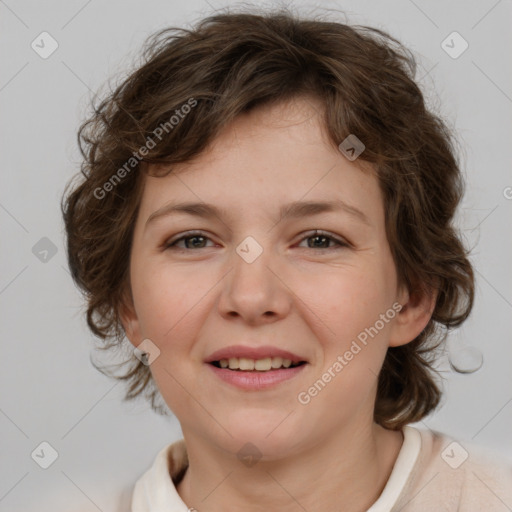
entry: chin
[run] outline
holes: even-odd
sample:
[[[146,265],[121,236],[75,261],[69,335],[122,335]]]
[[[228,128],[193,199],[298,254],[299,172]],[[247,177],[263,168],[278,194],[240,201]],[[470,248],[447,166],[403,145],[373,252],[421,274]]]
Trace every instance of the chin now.
[[[228,417],[222,424],[232,436],[222,435],[221,445],[233,453],[237,453],[247,444],[254,445],[259,451],[262,457],[267,460],[278,459],[290,453],[300,443],[298,433],[305,433],[304,425],[299,430],[295,413],[290,414],[290,411],[254,410],[236,412]],[[246,448],[250,451],[250,447]]]

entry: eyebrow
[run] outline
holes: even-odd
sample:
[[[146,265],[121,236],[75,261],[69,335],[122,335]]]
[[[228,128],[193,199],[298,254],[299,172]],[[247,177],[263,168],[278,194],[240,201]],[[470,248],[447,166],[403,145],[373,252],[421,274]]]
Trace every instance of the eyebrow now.
[[[296,201],[282,206],[279,213],[280,215],[279,221],[286,219],[307,217],[329,212],[343,211],[365,224],[371,227],[371,223],[368,218],[362,211],[340,199],[326,201]],[[176,204],[168,204],[157,210],[150,215],[146,222],[146,227],[153,221],[162,217],[181,213],[203,218],[219,217],[218,218],[226,217],[227,213],[225,209],[214,205],[202,202],[184,202]]]

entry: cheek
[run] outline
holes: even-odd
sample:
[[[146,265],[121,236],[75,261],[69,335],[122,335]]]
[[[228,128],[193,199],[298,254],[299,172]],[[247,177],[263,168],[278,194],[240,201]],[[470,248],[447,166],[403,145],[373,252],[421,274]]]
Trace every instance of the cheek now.
[[[136,259],[132,260],[131,276],[132,291],[140,329],[142,335],[158,342],[159,347],[165,331],[171,329],[173,321],[179,302],[173,292],[180,284],[171,279],[167,272],[149,265],[144,265],[142,261]]]
[[[310,327],[313,335],[321,346],[320,352],[319,369],[300,395],[311,400],[311,411],[331,410],[333,423],[349,421],[354,412],[362,407],[366,407],[369,415],[371,414],[378,375],[384,359],[388,344],[388,333],[394,313],[392,309],[393,296],[390,292],[388,278],[383,274],[370,271],[370,266],[365,269],[351,269],[344,272],[337,272],[319,280],[313,285],[303,280],[299,293],[308,298],[307,305],[301,312],[302,316],[308,315]],[[381,320],[381,315],[391,311],[386,318],[387,322]]]
[[[190,377],[198,370],[194,366],[195,362],[191,358],[191,352],[201,321],[197,316],[208,299],[208,291],[212,289],[216,281],[210,272],[209,277],[163,265],[159,265],[134,267],[132,287],[141,335],[153,341],[159,347],[160,355],[151,365],[151,372],[157,386],[166,403],[177,416],[184,419],[197,405],[186,390],[190,385]],[[202,411],[195,411],[199,416]]]
[[[218,279],[210,272],[203,274],[163,263],[162,264],[139,266],[134,265],[132,276],[132,289],[142,335],[157,341],[158,345],[167,350],[172,348],[177,349],[182,345],[178,340],[186,340],[197,325],[197,320],[193,318],[201,309],[201,305],[208,300],[208,293],[212,291]]]
[[[308,314],[314,324],[325,333],[318,338],[330,344],[345,344],[379,319],[379,315],[391,307],[392,297],[388,283],[388,279],[382,274],[368,266],[364,268],[354,268],[336,269],[313,276],[302,274],[296,281],[294,291],[299,299],[298,305],[303,304],[303,314]]]

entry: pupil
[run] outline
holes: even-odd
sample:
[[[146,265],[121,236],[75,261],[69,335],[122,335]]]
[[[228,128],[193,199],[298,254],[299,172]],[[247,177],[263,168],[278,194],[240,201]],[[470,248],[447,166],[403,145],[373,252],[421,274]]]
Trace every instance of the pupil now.
[[[326,237],[322,235],[316,235],[310,238],[317,240],[322,239],[320,240],[327,241],[327,237]],[[314,243],[313,246],[314,247],[318,247],[318,244]]]
[[[192,240],[202,239],[204,243],[204,237],[202,236],[196,235],[194,236],[188,237],[187,241],[186,239],[186,244],[188,248],[189,246],[189,242]],[[192,243],[193,248],[194,247],[198,247],[198,244],[194,243]]]

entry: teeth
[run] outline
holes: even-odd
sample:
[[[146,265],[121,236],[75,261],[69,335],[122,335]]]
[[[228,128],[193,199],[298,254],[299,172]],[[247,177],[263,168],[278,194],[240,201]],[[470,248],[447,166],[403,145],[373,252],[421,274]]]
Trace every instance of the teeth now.
[[[283,360],[281,357],[273,357],[272,360],[272,368],[279,368],[282,366]]]
[[[263,359],[257,360],[255,361],[254,368],[259,371],[267,371],[271,369],[271,357]]]
[[[292,361],[288,359],[284,359],[280,357],[269,357],[257,360],[241,357],[243,358],[236,358],[222,359],[218,362],[221,368],[228,368],[232,370],[253,371],[268,371],[272,369],[288,368],[292,365]]]
[[[251,359],[245,358],[240,358],[239,361],[239,366],[240,370],[254,370],[255,365],[255,361]]]

